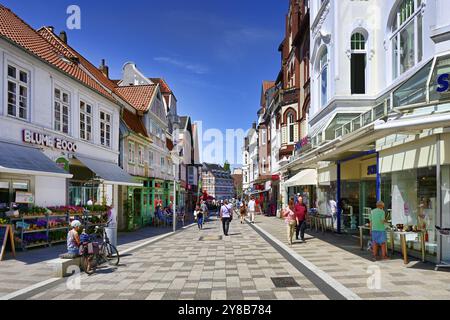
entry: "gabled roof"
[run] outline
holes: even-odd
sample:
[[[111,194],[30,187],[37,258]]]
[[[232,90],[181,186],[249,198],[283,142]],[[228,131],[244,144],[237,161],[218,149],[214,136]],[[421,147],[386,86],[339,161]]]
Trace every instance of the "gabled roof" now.
[[[263,93],[268,92],[266,91],[273,87],[275,86],[275,81],[263,81]]]
[[[148,138],[149,136],[145,127],[140,117],[132,112],[124,108],[123,111],[123,115],[122,117],[124,121],[128,128],[136,133]]]
[[[116,100],[111,93],[99,84],[99,79],[95,79],[95,75],[92,75],[85,71],[80,65],[82,57],[74,54],[66,48],[55,43],[53,44],[16,15],[9,9],[0,4],[0,37],[8,41],[21,48],[27,52],[85,85],[86,86],[116,103]]]
[[[78,57],[80,63],[91,75],[95,77],[100,83],[111,91],[113,91],[116,86],[116,84],[107,77],[95,66],[75,50],[63,41],[47,27],[41,27],[37,32],[54,46],[63,52],[68,52],[72,55]]]
[[[161,78],[150,78],[148,79],[154,83],[159,84],[160,86],[161,93],[166,94],[173,94],[172,90],[170,88],[165,80]]]
[[[155,84],[151,85],[146,85],[126,86],[116,87],[115,91],[121,96],[137,110],[144,112],[148,111],[154,95],[157,91],[158,85]]]

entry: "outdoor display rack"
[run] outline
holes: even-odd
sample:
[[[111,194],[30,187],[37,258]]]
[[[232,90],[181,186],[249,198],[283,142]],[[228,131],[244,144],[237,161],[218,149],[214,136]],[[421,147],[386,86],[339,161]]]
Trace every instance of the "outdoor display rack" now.
[[[23,215],[17,218],[13,217],[10,218],[11,224],[13,228],[17,247],[23,250],[25,250],[36,247],[51,246],[51,245],[61,243],[66,241],[70,223],[70,217],[68,213],[64,214],[60,213],[61,214],[36,215]]]

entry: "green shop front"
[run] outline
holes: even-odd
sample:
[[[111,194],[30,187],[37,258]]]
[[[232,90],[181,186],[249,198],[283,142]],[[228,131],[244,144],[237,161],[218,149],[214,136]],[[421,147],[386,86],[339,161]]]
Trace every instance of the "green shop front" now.
[[[173,199],[173,181],[171,182],[158,179],[153,179],[137,178],[139,182],[144,186],[140,187],[127,187],[127,199],[124,205],[125,216],[127,217],[126,226],[127,230],[134,230],[145,226],[152,225],[155,219],[155,213],[158,206],[164,207],[169,207]],[[177,207],[181,200],[180,186],[177,182]]]

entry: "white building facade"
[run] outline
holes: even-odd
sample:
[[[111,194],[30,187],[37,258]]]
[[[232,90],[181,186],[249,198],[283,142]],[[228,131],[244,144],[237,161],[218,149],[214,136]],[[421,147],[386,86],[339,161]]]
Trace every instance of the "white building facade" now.
[[[119,123],[121,106],[114,97],[114,94],[95,77],[86,73],[87,79],[83,81],[72,74],[62,71],[66,63],[70,70],[81,68],[80,62],[73,52],[62,51],[61,47],[56,47],[36,31],[27,26],[21,29],[28,37],[23,37],[8,33],[7,25],[0,41],[0,67],[2,71],[0,79],[0,98],[3,102],[0,112],[1,159],[0,168],[0,206],[2,210],[12,202],[19,202],[17,194],[25,192],[31,197],[30,204],[44,207],[64,205],[86,205],[90,199],[96,204],[105,204],[117,207],[117,193],[119,184],[134,184],[133,179],[118,166],[119,150]],[[0,14],[12,24],[24,23],[2,6]],[[33,41],[42,48],[49,48],[55,56],[59,53],[59,61],[51,63],[53,57],[47,55],[46,51],[42,52],[26,41]],[[54,41],[60,41],[52,34],[47,34],[48,38],[55,37]]]
[[[402,225],[408,230],[417,230],[416,235],[408,239],[413,254],[425,260],[438,261],[450,259],[450,244],[436,232],[435,226],[450,227],[449,207],[450,161],[447,156],[450,149],[449,120],[450,20],[444,14],[450,10],[450,2],[444,0],[334,1],[311,1],[311,105],[309,123],[313,149],[302,154],[283,169],[290,170],[316,169],[318,174],[314,203],[319,211],[333,216],[334,228],[339,232],[354,232],[358,226],[367,223],[368,212],[375,207],[377,200],[383,200],[386,205],[388,221],[395,227]]]

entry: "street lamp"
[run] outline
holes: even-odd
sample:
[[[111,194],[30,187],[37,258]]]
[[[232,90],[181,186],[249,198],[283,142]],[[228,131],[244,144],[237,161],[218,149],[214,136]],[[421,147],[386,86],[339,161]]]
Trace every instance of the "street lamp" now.
[[[173,204],[173,232],[176,232],[177,212],[176,213],[177,205],[176,193],[177,173],[177,165],[179,165],[179,148],[181,147],[179,144],[179,129],[178,129],[180,125],[179,118],[176,114],[170,114],[169,119],[172,125],[173,148],[171,152],[171,156],[173,165]]]

